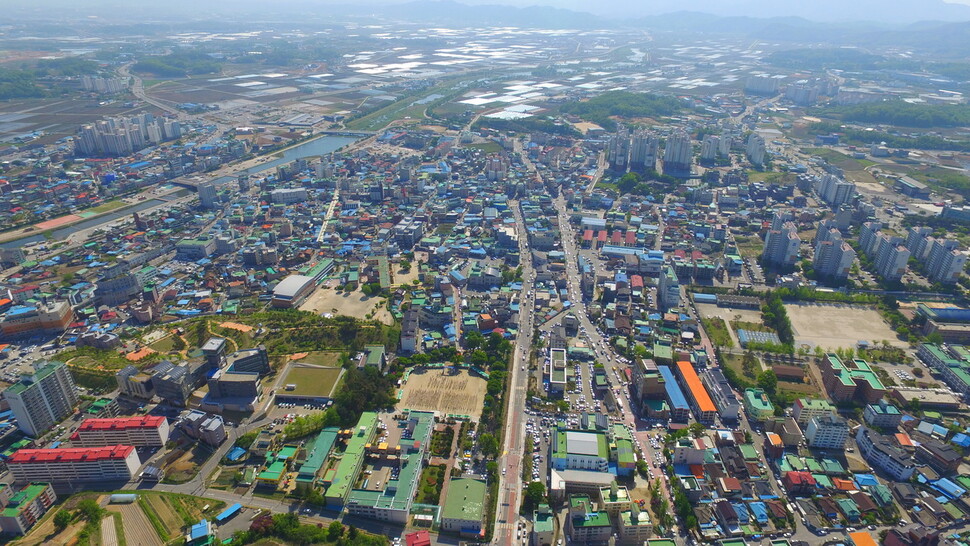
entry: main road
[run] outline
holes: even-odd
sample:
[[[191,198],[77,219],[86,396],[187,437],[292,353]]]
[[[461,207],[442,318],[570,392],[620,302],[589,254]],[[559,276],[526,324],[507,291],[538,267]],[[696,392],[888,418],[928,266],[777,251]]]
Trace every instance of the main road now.
[[[509,370],[509,384],[505,408],[506,412],[504,438],[502,452],[498,458],[499,474],[498,503],[493,539],[494,544],[512,544],[519,520],[518,511],[522,496],[522,472],[525,426],[524,412],[528,387],[529,372],[528,367],[532,346],[534,309],[532,258],[519,201],[514,200],[509,203],[514,215],[518,239],[523,282],[520,297],[519,324],[512,361]]]

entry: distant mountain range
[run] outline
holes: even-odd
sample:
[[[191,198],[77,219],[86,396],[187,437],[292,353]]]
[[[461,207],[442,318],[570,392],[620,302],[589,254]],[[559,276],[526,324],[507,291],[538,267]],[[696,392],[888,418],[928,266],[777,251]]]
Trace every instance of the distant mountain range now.
[[[30,2],[15,2],[5,8],[8,17],[25,13],[35,16],[62,17],[72,14],[110,18],[121,16],[159,18],[203,17],[210,14],[221,13],[231,18],[233,14],[258,13],[271,18],[276,15],[357,11],[370,14],[395,13],[400,5],[421,8],[426,4],[436,6],[419,12],[439,19],[469,16],[504,19],[509,18],[528,20],[528,16],[535,16],[539,21],[568,22],[584,26],[595,20],[590,14],[615,22],[687,11],[723,17],[743,16],[760,18],[795,17],[824,23],[869,21],[884,24],[903,25],[926,20],[953,22],[970,21],[970,5],[949,3],[943,0],[612,0],[469,0],[437,2],[414,2],[407,0],[292,0],[209,0],[201,2],[194,0],[168,0],[164,2],[133,2],[126,0],[34,0]]]
[[[596,15],[611,18],[628,18],[661,15],[677,11],[701,12],[726,17],[741,16],[766,17],[800,17],[810,20],[822,22],[871,21],[884,23],[905,24],[922,20],[936,20],[953,22],[970,21],[970,5],[948,3],[943,0],[697,0],[600,0],[594,3],[587,0],[462,0],[470,4],[544,5],[590,12]]]
[[[970,5],[949,4],[941,0],[686,0],[530,0],[322,0],[236,0],[220,2],[189,0],[167,0],[159,3],[124,0],[35,0],[6,7],[9,20],[25,22],[59,18],[61,22],[162,23],[186,28],[246,24],[251,27],[265,21],[298,28],[331,21],[407,21],[421,24],[591,29],[621,27],[646,29],[658,32],[684,32],[741,35],[748,38],[776,42],[817,43],[821,45],[897,46],[956,58],[970,51]],[[540,4],[527,7],[514,7],[508,4]],[[756,13],[758,17],[734,15],[738,13]]]

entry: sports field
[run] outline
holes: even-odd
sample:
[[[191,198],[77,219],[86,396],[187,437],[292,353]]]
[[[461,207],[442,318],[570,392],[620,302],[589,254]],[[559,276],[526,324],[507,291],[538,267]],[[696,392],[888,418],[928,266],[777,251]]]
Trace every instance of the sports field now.
[[[295,363],[291,367],[281,385],[295,385],[295,389],[277,391],[281,395],[325,397],[331,396],[342,372],[342,368],[326,367]]]
[[[486,380],[467,370],[459,370],[456,374],[448,368],[430,368],[412,371],[403,389],[403,395],[397,408],[425,411],[436,411],[446,414],[468,416],[476,422],[480,417],[487,384]]]
[[[873,343],[879,343],[883,340],[889,341],[891,345],[906,348],[908,344],[897,339],[896,335],[882,318],[875,308],[860,305],[799,303],[784,305],[793,327],[796,343],[800,345],[820,346],[824,349],[855,347],[858,341],[863,340]]]

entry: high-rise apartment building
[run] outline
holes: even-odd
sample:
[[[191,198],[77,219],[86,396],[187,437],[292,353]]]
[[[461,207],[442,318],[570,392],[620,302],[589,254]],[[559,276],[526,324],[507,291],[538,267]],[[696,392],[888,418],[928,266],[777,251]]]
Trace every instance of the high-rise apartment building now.
[[[787,221],[777,228],[774,227],[768,231],[762,256],[762,261],[767,264],[779,266],[790,266],[794,264],[797,259],[800,245],[800,239],[797,233],[797,228],[794,223]]]
[[[198,190],[201,206],[206,209],[212,209],[216,208],[218,195],[215,186],[210,182],[205,182],[198,185]]]
[[[746,152],[749,161],[752,165],[759,166],[763,166],[766,154],[766,148],[764,139],[758,133],[751,133],[747,141]]]
[[[671,175],[680,175],[689,174],[691,169],[692,148],[690,137],[685,131],[681,130],[673,133],[667,137],[664,153],[663,164],[663,173]]]
[[[60,362],[50,362],[30,373],[25,373],[17,383],[4,390],[4,397],[8,402],[20,429],[29,436],[36,438],[48,431],[56,424],[72,414],[78,403],[77,390],[73,379],[65,364]]]
[[[634,132],[630,149],[630,168],[634,170],[656,170],[659,142],[655,134],[647,131],[639,130]]]

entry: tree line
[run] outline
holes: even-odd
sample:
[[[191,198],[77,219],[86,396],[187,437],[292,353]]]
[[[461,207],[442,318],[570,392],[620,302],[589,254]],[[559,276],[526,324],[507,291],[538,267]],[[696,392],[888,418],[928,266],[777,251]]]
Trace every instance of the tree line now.
[[[672,115],[684,110],[684,103],[676,97],[646,93],[636,93],[625,91],[611,91],[582,102],[572,102],[564,104],[559,108],[561,112],[575,115],[599,125],[605,129],[612,131],[616,129],[616,123],[612,118],[613,116],[630,119],[639,118],[653,118]]]
[[[954,127],[970,125],[970,106],[961,104],[957,105],[945,105],[915,104],[900,100],[889,101],[841,106],[825,109],[821,114],[837,117],[845,121],[853,121],[909,127],[929,128],[934,127]]]

